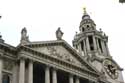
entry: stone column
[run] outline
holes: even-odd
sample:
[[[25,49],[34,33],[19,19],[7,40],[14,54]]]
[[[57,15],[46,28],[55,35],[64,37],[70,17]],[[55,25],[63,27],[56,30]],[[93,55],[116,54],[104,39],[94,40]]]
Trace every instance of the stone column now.
[[[2,83],[2,69],[3,63],[1,57],[0,58],[0,83]]]
[[[78,47],[78,51],[81,52],[81,44],[79,42]]]
[[[100,54],[101,54],[101,50],[99,46],[98,37],[96,40],[97,44],[97,48]]]
[[[104,43],[104,41],[101,41],[102,48],[104,56],[105,54],[106,56],[106,49]]]
[[[95,36],[93,36],[93,38],[94,50],[97,50],[97,44],[95,38]]]
[[[84,54],[87,55],[86,51],[87,49],[86,50],[86,45],[85,40],[83,40],[84,46]]]
[[[75,83],[80,83],[80,81],[78,77],[76,77]]]
[[[46,66],[45,71],[45,83],[50,83],[50,71],[49,66]]]
[[[52,83],[57,83],[57,73],[56,69],[53,69],[52,74]]]
[[[20,68],[19,73],[19,83],[25,83],[25,60],[21,58],[20,61],[20,67],[19,70]]]
[[[110,56],[110,54],[108,46],[107,42],[106,44],[105,42],[106,46],[107,55]]]
[[[69,76],[69,83],[73,83],[73,75],[71,73]]]
[[[90,46],[88,37],[87,36],[86,41],[87,51],[90,52]]]
[[[33,62],[34,61],[30,60],[28,66],[28,83],[33,83]]]

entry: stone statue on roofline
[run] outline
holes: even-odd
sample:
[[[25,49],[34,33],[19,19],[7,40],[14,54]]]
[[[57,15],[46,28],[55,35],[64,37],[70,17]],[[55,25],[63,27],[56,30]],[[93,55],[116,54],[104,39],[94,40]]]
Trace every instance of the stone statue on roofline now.
[[[62,40],[62,37],[64,33],[61,31],[60,26],[56,31],[56,36],[57,40]]]
[[[21,45],[27,44],[29,41],[29,36],[27,36],[27,31],[25,27],[24,27],[21,32]]]
[[[3,41],[2,36],[0,32],[0,43],[4,43],[4,39]]]
[[[125,3],[125,0],[119,0],[119,3]]]

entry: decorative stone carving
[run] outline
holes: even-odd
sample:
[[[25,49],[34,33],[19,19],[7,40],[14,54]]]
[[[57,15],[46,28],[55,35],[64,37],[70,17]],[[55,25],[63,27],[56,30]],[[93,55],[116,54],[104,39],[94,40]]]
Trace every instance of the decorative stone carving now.
[[[118,69],[117,64],[112,61],[108,59],[105,59],[103,63],[105,71],[106,71],[109,76],[113,79],[117,79],[119,74],[118,73]]]
[[[61,58],[63,57],[58,53],[57,52],[55,48],[50,46],[48,46],[47,49],[49,50],[49,54],[53,56],[55,56]]]
[[[100,78],[102,79],[106,79],[105,73],[103,69],[101,69]]]
[[[62,37],[64,33],[60,30],[60,27],[59,27],[56,32],[56,36],[57,40],[62,40]]]
[[[55,56],[59,58],[61,58],[70,62],[74,62],[75,64],[75,62],[70,55],[66,54],[67,53],[63,53],[59,52],[61,53],[57,52],[57,49],[51,46],[48,46],[47,49],[49,50],[50,54],[50,55]]]
[[[4,60],[3,62],[4,66],[3,64],[3,69],[10,71],[12,71],[14,64],[12,61],[8,60]]]
[[[4,43],[4,39],[3,41],[2,36],[0,33],[0,43]]]
[[[24,27],[21,32],[21,45],[23,45],[27,43],[28,41],[29,43],[29,36],[27,36],[27,31],[25,27]]]

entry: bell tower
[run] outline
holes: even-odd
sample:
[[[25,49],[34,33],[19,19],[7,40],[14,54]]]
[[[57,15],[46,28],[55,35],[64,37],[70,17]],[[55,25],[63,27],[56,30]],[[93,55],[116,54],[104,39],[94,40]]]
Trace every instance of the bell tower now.
[[[96,26],[95,22],[91,19],[90,15],[87,13],[86,8],[84,8],[84,11],[81,22],[80,23],[79,29],[79,33],[76,33],[75,37],[74,35],[73,46],[76,50],[77,49],[78,52],[82,54],[82,55],[88,59],[96,55],[98,56],[99,55],[106,56],[106,57],[110,56],[108,49],[107,43],[108,41],[108,37],[103,33],[101,29],[99,30],[101,31],[96,30]]]
[[[74,37],[73,42],[72,40],[73,46],[77,51],[77,52],[81,54],[81,57],[82,55],[84,59],[94,67],[100,72],[100,78],[106,81],[107,80],[111,82],[112,83],[123,83],[123,78],[122,73],[121,73],[123,69],[116,63],[110,55],[108,47],[108,37],[101,29],[99,30],[96,29],[96,25],[94,21],[92,20],[90,16],[87,12],[85,8],[84,7],[84,11],[81,22],[80,21],[79,32],[76,32],[76,35]]]

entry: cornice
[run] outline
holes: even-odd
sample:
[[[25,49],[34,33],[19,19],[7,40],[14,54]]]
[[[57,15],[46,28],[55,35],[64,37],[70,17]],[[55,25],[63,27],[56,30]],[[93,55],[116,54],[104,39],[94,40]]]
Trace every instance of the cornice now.
[[[90,64],[86,62],[82,56],[74,49],[64,40],[54,40],[50,41],[42,41],[36,42],[32,42],[29,44],[24,46],[28,47],[27,46],[31,48],[44,46],[48,46],[61,45],[63,46],[74,56],[81,62],[83,63],[81,64],[83,64],[89,69],[92,71],[93,71],[97,73],[98,72],[95,68],[94,70],[93,68]]]
[[[13,54],[11,55],[16,55],[17,51],[16,52],[16,47],[14,47],[8,44],[4,43],[0,43],[0,50],[3,50],[3,52]]]
[[[98,31],[96,30],[90,30],[88,31],[87,31],[77,34],[75,40],[74,38],[73,42],[77,42],[81,40],[81,38],[85,38],[90,35],[90,34],[95,36],[96,37],[103,39],[104,41],[108,41],[108,36],[104,35]]]
[[[81,55],[77,53],[77,51],[70,46],[65,40],[53,40],[51,41],[45,41],[31,42],[31,43],[24,46],[25,47],[30,47],[31,48],[44,46],[48,46],[52,45],[50,46],[60,45],[64,46],[68,51],[69,49],[69,52],[79,60],[81,61],[79,62],[81,62],[88,67],[88,69],[92,70],[93,71],[98,72],[92,68],[91,65],[86,62],[85,61],[83,58],[82,56],[81,58]],[[22,46],[17,47],[19,48]]]

